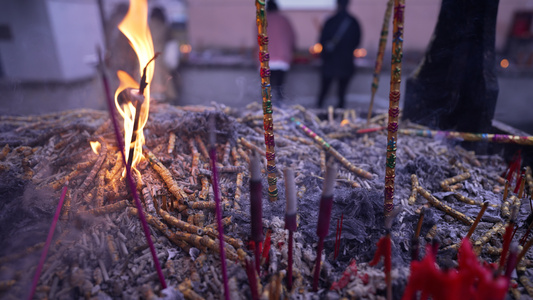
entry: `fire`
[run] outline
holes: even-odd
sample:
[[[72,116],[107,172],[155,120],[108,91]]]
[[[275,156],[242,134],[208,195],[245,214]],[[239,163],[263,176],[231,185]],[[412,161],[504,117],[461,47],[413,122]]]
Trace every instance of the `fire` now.
[[[92,150],[95,154],[99,154],[100,148],[101,148],[101,144],[97,141],[90,141],[90,145]]]
[[[346,126],[346,125],[350,124],[350,121],[348,119],[344,119],[342,120],[340,125],[342,126]]]
[[[144,100],[140,106],[140,110],[137,130],[134,135],[134,127],[136,111],[136,106],[132,103],[125,103],[122,108],[118,102],[118,95],[126,89],[139,89],[139,83],[133,79],[130,75],[123,71],[118,71],[117,75],[120,81],[120,85],[115,93],[115,104],[119,113],[124,119],[125,145],[126,159],[129,160],[130,148],[134,148],[131,166],[134,167],[138,163],[142,156],[142,147],[144,143],[144,138],[143,129],[148,118],[150,99],[150,85],[154,72],[154,64],[149,62],[154,56],[154,51],[151,33],[148,24],[148,9],[147,0],[130,0],[129,10],[124,19],[118,26],[119,30],[127,37],[138,58],[141,77],[146,66],[146,81],[148,84],[147,88],[143,91]],[[135,135],[134,145],[130,145],[132,137]]]

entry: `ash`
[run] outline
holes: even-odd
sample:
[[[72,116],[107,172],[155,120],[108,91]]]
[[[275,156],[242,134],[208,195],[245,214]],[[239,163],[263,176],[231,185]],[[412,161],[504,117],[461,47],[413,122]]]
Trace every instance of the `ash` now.
[[[135,179],[149,222],[152,236],[168,288],[162,289],[131,197],[122,174],[123,168],[107,111],[79,110],[39,116],[0,116],[0,145],[5,145],[0,154],[0,298],[19,299],[27,295],[62,188],[68,184],[68,192],[59,223],[38,284],[36,297],[54,299],[92,298],[99,299],[221,299],[223,289],[208,156],[206,149],[208,137],[208,117],[214,114],[216,121],[216,141],[223,212],[230,295],[230,299],[252,299],[243,260],[254,255],[250,244],[249,157],[252,148],[264,152],[262,109],[258,103],[242,109],[231,109],[215,104],[211,107],[176,107],[164,104],[153,104],[145,130],[146,148]],[[372,268],[367,263],[373,258],[377,241],[385,234],[383,213],[386,142],[386,131],[358,134],[356,130],[365,126],[367,121],[341,110],[325,121],[301,106],[273,108],[279,199],[273,203],[268,200],[267,179],[263,173],[263,224],[271,249],[266,248],[260,276],[260,294],[266,299],[323,299],[359,298],[364,299],[384,299],[386,290],[382,263]],[[440,241],[438,263],[443,268],[456,267],[456,252],[453,248],[471,227],[429,205],[424,197],[415,193],[414,203],[408,203],[412,192],[412,173],[417,176],[419,185],[452,209],[474,219],[484,201],[491,203],[472,237],[474,244],[496,224],[507,222],[501,212],[505,163],[499,155],[476,155],[447,140],[437,140],[402,135],[398,137],[394,204],[402,209],[394,220],[391,231],[394,299],[400,299],[408,279],[412,240],[422,206],[426,206],[420,237],[421,258],[426,243],[436,239]],[[374,175],[371,180],[359,177],[340,164],[334,196],[334,203],[328,236],[326,240],[318,292],[312,292],[311,285],[316,254],[316,228],[327,153],[292,122],[290,118],[296,118],[324,139],[352,164]],[[285,200],[282,170],[287,166],[295,169],[299,214],[294,251],[294,288],[289,292],[285,286],[288,232],[284,228]],[[499,261],[503,230],[491,234],[478,248],[480,259],[490,263]],[[531,255],[527,255],[512,278],[519,283],[510,289],[508,295],[527,297],[527,292],[520,276],[531,276]],[[519,228],[514,238],[517,242],[526,231],[530,205],[523,200],[517,217]],[[442,181],[466,172],[471,176],[450,190],[443,190]],[[342,227],[338,257],[334,257],[337,227],[342,217]],[[371,127],[385,126],[386,114],[374,117]],[[101,146],[97,155],[89,148],[89,141],[99,141]],[[471,200],[470,204],[458,201],[456,193]],[[342,274],[349,280],[340,285]],[[145,159],[151,154],[157,161]],[[340,126],[343,117],[348,124]]]

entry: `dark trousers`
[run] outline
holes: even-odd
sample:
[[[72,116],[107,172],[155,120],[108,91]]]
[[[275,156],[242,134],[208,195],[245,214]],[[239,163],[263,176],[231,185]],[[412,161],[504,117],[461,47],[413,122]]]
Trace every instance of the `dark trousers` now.
[[[345,104],[345,97],[348,86],[351,76],[347,77],[338,78],[330,77],[323,75],[321,77],[321,85],[318,100],[317,106],[320,108],[323,106],[326,96],[334,79],[338,82],[338,101],[337,108],[344,108]]]
[[[275,101],[284,99],[284,79],[287,72],[282,70],[271,70],[270,81],[273,99]]]

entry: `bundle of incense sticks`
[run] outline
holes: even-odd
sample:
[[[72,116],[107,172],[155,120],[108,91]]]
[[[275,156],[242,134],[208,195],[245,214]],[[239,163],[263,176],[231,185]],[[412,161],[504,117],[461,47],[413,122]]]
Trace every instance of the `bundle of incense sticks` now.
[[[501,134],[481,133],[469,133],[465,132],[445,131],[426,130],[404,129],[400,129],[399,132],[401,134],[415,136],[442,138],[464,141],[482,141],[498,143],[507,143],[533,146],[533,136],[527,136],[505,135]]]
[[[398,128],[399,110],[400,90],[403,49],[404,10],[405,4],[405,0],[394,0],[394,7],[393,32],[391,68],[390,93],[389,102],[387,147],[385,181],[385,194],[384,213],[387,217],[395,207],[393,201],[394,195],[395,172],[396,156],[396,145]]]
[[[386,8],[382,26],[380,41],[378,47],[378,52],[376,60],[375,67],[373,75],[373,81],[371,87],[371,97],[367,119],[367,126],[370,122],[372,114],[374,99],[376,93],[379,85],[379,76],[381,71],[387,39],[388,34],[388,30],[392,8],[393,0],[388,0]]]
[[[263,115],[264,134],[266,149],[268,183],[269,187],[268,190],[270,201],[276,201],[278,196],[275,157],[275,146],[273,128],[271,93],[270,76],[268,46],[267,23],[266,16],[265,1],[256,0],[256,20],[258,31],[259,57],[260,65],[261,87],[263,106]]]

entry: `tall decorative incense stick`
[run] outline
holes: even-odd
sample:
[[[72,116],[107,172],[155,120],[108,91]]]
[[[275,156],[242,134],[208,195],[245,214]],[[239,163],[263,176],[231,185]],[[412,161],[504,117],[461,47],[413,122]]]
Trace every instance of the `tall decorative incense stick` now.
[[[270,201],[276,201],[278,196],[275,157],[275,146],[273,128],[271,93],[270,76],[268,46],[267,23],[266,17],[265,0],[256,0],[256,19],[258,31],[259,57],[260,65],[261,87],[263,106],[263,115],[264,134],[266,149],[267,168],[268,186],[269,184],[268,192]]]
[[[381,71],[387,39],[391,13],[394,0],[388,0],[387,5],[383,21],[380,40],[378,47],[378,53],[377,55],[371,88],[371,97],[367,119],[367,126],[370,122],[370,119],[372,115],[374,99],[376,93],[379,85],[379,76]]]
[[[359,168],[352,164],[328,143],[322,138],[299,121],[294,118],[290,118],[294,123],[306,133],[306,135],[312,138],[319,144],[329,153],[335,157],[342,165],[352,172],[361,177],[368,179],[372,179],[373,175],[370,173],[360,168]]]
[[[446,131],[424,130],[402,129],[398,131],[401,134],[415,136],[443,138],[455,140],[466,141],[482,141],[498,143],[507,143],[523,145],[533,146],[533,136],[524,136],[508,135],[485,133],[472,133],[464,132]]]
[[[314,273],[313,286],[313,291],[317,291],[321,265],[321,257],[324,244],[324,238],[328,235],[330,222],[331,213],[333,202],[333,192],[335,184],[335,179],[337,175],[337,166],[330,161],[327,167],[325,177],[323,190],[320,202],[319,217],[317,227],[317,236],[320,238],[317,246],[317,254]]]
[[[110,91],[108,80],[100,53],[99,54],[99,62],[106,99],[112,122],[116,140],[121,154],[123,163],[126,169],[126,179],[134,200],[134,202],[137,208],[138,214],[147,242],[149,246],[157,273],[159,279],[163,289],[167,287],[153,243],[151,237],[150,232],[143,210],[143,208],[137,193],[136,186],[132,178],[131,168],[127,163],[123,141],[119,129],[117,120],[115,114],[114,106]]]
[[[227,272],[226,261],[224,247],[224,229],[222,223],[222,213],[220,207],[220,194],[218,180],[218,174],[216,164],[216,148],[215,143],[216,139],[215,134],[215,122],[214,117],[211,117],[209,121],[210,128],[209,129],[209,139],[210,145],[209,154],[211,163],[212,175],[211,177],[216,207],[216,218],[218,229],[218,236],[219,242],[222,273],[224,288],[224,296],[225,300],[230,300],[229,292]]]
[[[51,243],[55,230],[56,224],[57,224],[67,191],[68,180],[63,188],[61,196],[50,228],[45,245],[38,264],[32,283],[31,291],[28,297],[28,300],[32,300],[39,280],[41,271],[45,261],[49,247]]]
[[[297,227],[297,208],[296,189],[294,179],[294,170],[291,168],[286,168],[284,171],[285,186],[286,204],[285,225],[285,229],[289,230],[288,245],[288,259],[287,282],[287,289],[290,291],[292,288],[292,280],[293,258],[293,234]]]
[[[250,204],[251,216],[251,239],[255,244],[255,265],[258,275],[260,270],[261,246],[261,242],[263,241],[262,214],[262,186],[261,182],[260,159],[257,153],[255,151],[251,157],[250,170],[250,198],[251,206]]]
[[[404,16],[405,0],[394,0],[394,8],[393,31],[392,48],[391,71],[388,123],[387,151],[386,160],[384,213],[387,217],[394,208],[393,200],[394,198],[395,171],[396,157],[396,147],[398,126],[401,74],[403,50],[403,42]]]

